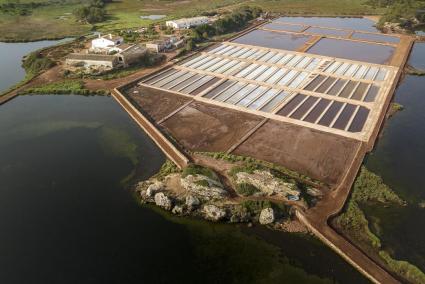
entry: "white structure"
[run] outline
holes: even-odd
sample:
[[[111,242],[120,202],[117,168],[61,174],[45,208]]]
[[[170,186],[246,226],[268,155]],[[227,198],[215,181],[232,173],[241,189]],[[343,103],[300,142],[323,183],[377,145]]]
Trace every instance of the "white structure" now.
[[[179,20],[166,21],[166,25],[167,27],[171,27],[175,29],[186,29],[204,24],[208,24],[209,22],[209,18],[207,17],[201,16],[203,17],[186,18],[178,19]]]
[[[123,41],[124,41],[122,37],[110,34],[102,36],[100,36],[92,41],[91,50],[94,51],[108,51],[112,48],[123,43]]]

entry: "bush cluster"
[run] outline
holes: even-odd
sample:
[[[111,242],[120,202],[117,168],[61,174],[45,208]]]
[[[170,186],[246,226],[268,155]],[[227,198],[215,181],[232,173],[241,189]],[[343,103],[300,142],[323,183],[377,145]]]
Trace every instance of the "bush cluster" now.
[[[240,183],[236,185],[236,190],[238,194],[245,196],[250,196],[260,191],[258,188],[253,185],[249,183]]]
[[[113,2],[110,0],[90,0],[87,6],[80,7],[74,10],[73,13],[77,20],[85,22],[92,24],[94,23],[103,22],[106,18],[106,11],[104,7],[106,3]]]
[[[52,60],[46,57],[43,57],[40,52],[34,52],[25,57],[23,61],[22,66],[25,70],[27,74],[31,75],[35,75],[44,70],[46,70],[54,66],[56,64]]]

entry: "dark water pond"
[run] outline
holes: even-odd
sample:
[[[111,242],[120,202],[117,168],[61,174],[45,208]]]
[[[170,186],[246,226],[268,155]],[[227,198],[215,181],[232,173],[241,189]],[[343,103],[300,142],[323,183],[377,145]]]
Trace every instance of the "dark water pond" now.
[[[319,42],[312,46],[307,52],[310,53],[328,56],[332,57],[343,58],[354,60],[363,61],[372,63],[383,64],[388,62],[391,58],[395,50],[395,48],[391,46],[387,46],[369,43],[333,39],[329,38],[322,38]]]
[[[287,33],[280,32],[276,32],[264,30],[255,30],[251,32],[233,40],[233,42],[243,44],[260,46],[264,47],[280,49],[289,50],[296,50],[310,39],[310,36],[299,35]]]
[[[317,26],[334,28],[349,29],[353,29],[365,31],[375,32],[378,30],[374,26],[375,23],[371,20],[364,18],[347,18],[339,17],[341,18],[329,17],[280,17],[274,21],[290,23],[310,25]]]
[[[376,148],[368,157],[366,166],[370,169],[383,177],[384,181],[410,203],[406,208],[379,208],[373,207],[365,209],[370,217],[376,232],[383,240],[384,245],[393,252],[396,258],[408,260],[425,272],[425,208],[420,208],[419,203],[425,200],[425,183],[423,175],[425,167],[425,99],[424,95],[425,77],[406,76],[396,93],[395,100],[406,108],[397,114],[387,122],[382,137],[378,142]],[[416,43],[409,61],[411,65],[423,69],[425,65],[425,43]]]

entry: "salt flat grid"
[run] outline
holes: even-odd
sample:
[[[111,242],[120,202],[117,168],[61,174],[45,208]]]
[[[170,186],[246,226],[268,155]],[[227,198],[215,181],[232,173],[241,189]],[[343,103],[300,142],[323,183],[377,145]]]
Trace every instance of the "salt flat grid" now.
[[[191,97],[200,101],[248,112],[278,120],[285,121],[310,127],[360,140],[368,140],[373,125],[383,101],[389,91],[388,83],[394,79],[396,67],[381,65],[290,51],[225,42],[208,51],[202,52],[177,65],[141,80],[139,84]]]
[[[297,23],[287,22],[277,19],[270,22],[266,22],[266,23],[258,27],[259,29],[282,32],[295,33],[307,35],[321,35],[332,38],[332,37],[342,39],[349,39],[358,41],[376,43],[386,45],[397,45],[400,41],[400,37],[395,34],[389,35],[376,32],[364,31],[360,31],[352,29],[344,28],[330,27],[318,25],[308,25]]]

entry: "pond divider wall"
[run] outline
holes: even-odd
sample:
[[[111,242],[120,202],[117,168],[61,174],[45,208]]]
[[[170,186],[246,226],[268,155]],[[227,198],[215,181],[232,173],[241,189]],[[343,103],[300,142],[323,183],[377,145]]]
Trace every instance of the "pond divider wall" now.
[[[158,130],[154,124],[149,121],[145,116],[130,103],[124,95],[122,95],[119,89],[115,88],[111,93],[113,97],[123,108],[130,116],[149,136],[155,143],[163,152],[167,157],[181,169],[185,167],[189,164],[189,158],[167,139],[165,135]]]

